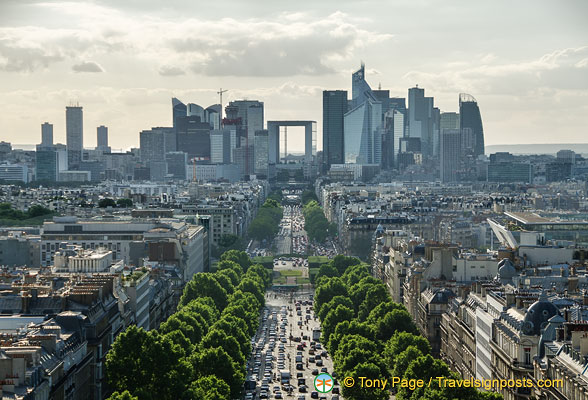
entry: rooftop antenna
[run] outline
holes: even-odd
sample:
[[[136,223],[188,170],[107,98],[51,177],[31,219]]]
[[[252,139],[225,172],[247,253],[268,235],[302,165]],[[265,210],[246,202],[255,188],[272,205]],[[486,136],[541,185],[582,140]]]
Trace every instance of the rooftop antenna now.
[[[378,90],[381,90],[381,82],[379,82],[378,86]]]

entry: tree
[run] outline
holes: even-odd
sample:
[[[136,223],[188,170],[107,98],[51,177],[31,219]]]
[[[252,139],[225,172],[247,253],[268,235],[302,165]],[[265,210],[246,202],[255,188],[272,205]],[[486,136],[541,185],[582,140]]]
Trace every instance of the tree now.
[[[250,267],[249,268],[247,272],[249,274],[254,274],[258,276],[262,279],[264,286],[265,287],[269,287],[271,283],[271,272],[262,265],[260,264],[255,264]]]
[[[381,283],[375,285],[367,291],[366,296],[362,303],[360,304],[358,312],[358,317],[360,321],[365,321],[371,312],[374,308],[390,299],[390,296],[386,287]]]
[[[160,326],[159,331],[163,334],[169,333],[175,331],[180,331],[193,345],[197,345],[201,340],[204,335],[204,328],[200,322],[196,319],[194,315],[183,310],[180,310],[172,315],[164,322]]]
[[[304,190],[301,196],[301,201],[303,205],[304,205],[313,200],[318,202],[318,199],[314,191],[310,190]]]
[[[396,376],[402,378],[405,372],[412,361],[424,355],[425,355],[418,347],[413,345],[409,345],[406,349],[396,355],[394,359],[394,363],[388,363],[389,358],[385,354],[386,361],[385,359],[386,364],[390,369],[392,373],[392,376]]]
[[[328,278],[322,281],[315,291],[315,303],[314,307],[317,314],[319,314],[322,306],[331,299],[336,296],[340,295],[346,297],[348,296],[348,291],[346,286],[340,278],[336,277],[334,278]]]
[[[192,314],[196,314],[201,316],[205,320],[206,324],[206,328],[212,325],[219,317],[219,313],[213,300],[209,297],[201,297],[190,301],[189,303],[182,307],[180,309]]]
[[[117,206],[121,208],[129,208],[133,206],[133,202],[131,199],[127,198],[121,198],[116,201]]]
[[[225,350],[230,357],[232,358],[236,365],[244,365],[245,361],[245,356],[241,349],[241,348],[237,339],[221,330],[213,327],[203,339],[201,345],[202,348],[215,348],[219,347]]]
[[[334,331],[329,338],[328,347],[330,353],[334,355],[339,348],[341,341],[346,337],[356,335],[372,342],[376,344],[375,332],[372,326],[366,323],[361,323],[356,320],[350,321],[343,321],[336,326]]]
[[[239,275],[232,269],[226,269],[218,270],[218,268],[216,274],[220,274],[223,275],[229,279],[233,287],[239,284]]]
[[[375,324],[376,337],[378,340],[385,341],[391,338],[395,332],[402,331],[416,334],[418,331],[409,313],[404,310],[394,310],[388,313],[380,320]]]
[[[374,325],[380,320],[388,313],[394,310],[403,310],[407,311],[405,307],[402,304],[394,302],[388,298],[388,301],[383,302],[374,307],[367,318],[367,322]]]
[[[240,284],[236,288],[236,290],[240,290],[244,292],[248,292],[254,295],[260,304],[263,304],[265,299],[264,290],[263,286],[250,277],[246,277],[242,279]]]
[[[321,265],[315,279],[316,280],[323,276],[331,277],[335,277],[339,276],[337,269],[327,262],[326,264]]]
[[[199,297],[210,297],[214,302],[217,309],[222,310],[227,306],[227,293],[213,276],[211,273],[199,273],[194,275],[191,281],[186,284],[184,291],[180,299],[180,305],[182,306]]]
[[[242,385],[244,381],[244,373],[240,367],[235,364],[233,360],[224,349],[219,347],[215,348],[204,348],[201,353],[195,353],[192,358],[192,362],[198,378],[209,375],[213,375],[227,383],[230,388],[230,398],[234,399],[239,397],[242,389]]]
[[[355,310],[358,310],[360,305],[366,297],[369,290],[373,288],[376,285],[381,285],[381,282],[371,276],[367,276],[363,278],[358,282],[354,285],[350,287],[349,293],[350,297],[353,302]]]
[[[380,367],[372,363],[368,362],[366,363],[362,363],[358,365],[351,371],[346,371],[343,376],[350,376],[354,379],[356,384],[351,387],[343,387],[343,396],[348,400],[362,400],[366,399],[375,400],[388,400],[390,396],[388,389],[384,390],[375,387],[369,388],[365,385],[363,387],[360,383],[360,377],[380,377],[380,379],[387,379],[388,374],[383,375]]]
[[[422,354],[430,354],[431,350],[431,347],[427,339],[422,336],[413,334],[408,332],[396,331],[386,343],[384,351],[384,355],[386,363],[391,369],[396,363],[396,357],[410,346],[413,346],[420,350]]]
[[[46,215],[52,215],[53,213],[54,212],[47,208],[40,205],[34,205],[29,208],[27,212],[28,216],[28,218],[33,218]]]
[[[327,314],[325,318],[322,322],[322,333],[321,333],[325,340],[325,342],[328,342],[330,336],[334,331],[336,326],[341,322],[347,320],[349,321],[353,319],[354,313],[352,309],[343,305],[339,305],[334,309],[330,310]]]
[[[131,393],[127,390],[123,391],[125,392],[115,392],[107,399],[110,400],[138,400],[138,397],[131,395]]]
[[[235,338],[240,346],[240,349],[243,355],[249,354],[250,350],[250,336],[248,333],[247,323],[242,319],[234,315],[228,315],[224,312],[222,318],[214,324],[211,330],[218,330],[227,334]]]
[[[158,394],[158,398],[165,399],[174,399],[180,397],[185,390],[192,373],[191,365],[184,360],[185,353],[183,349],[168,337],[159,335],[156,331],[146,332],[141,328],[132,325],[116,339],[107,355],[106,363],[107,379],[113,388],[120,391],[127,390],[134,395],[144,391]]]
[[[339,275],[343,275],[349,267],[357,265],[361,265],[361,261],[357,258],[353,257],[349,257],[339,254],[331,261],[332,265],[339,271]]]
[[[350,299],[344,296],[335,296],[322,307],[320,313],[317,315],[321,321],[324,320],[329,311],[335,309],[339,305],[343,305],[353,310],[353,304]]]
[[[226,292],[228,296],[232,294],[234,290],[234,286],[230,278],[223,274],[216,272],[212,275]]]
[[[200,378],[193,382],[190,389],[191,393],[190,396],[192,399],[211,400],[230,400],[230,387],[226,382],[214,375],[207,375]]]
[[[220,261],[232,261],[240,265],[243,271],[243,272],[247,272],[248,269],[252,264],[251,260],[245,251],[235,250],[227,250],[221,257]]]
[[[412,360],[406,369],[403,377],[407,379],[421,379],[427,383],[432,378],[432,383],[430,387],[434,389],[438,387],[438,382],[437,377],[445,377],[450,376],[450,371],[447,365],[443,361],[435,359],[429,354],[427,354]],[[402,387],[398,388],[397,399],[402,400],[407,400],[412,398],[417,399],[422,399],[425,391],[424,388],[416,388],[412,390],[408,387]]]
[[[367,357],[366,360],[371,360],[373,355],[378,355],[378,344],[374,341],[368,339],[358,334],[346,334],[341,340],[337,349],[333,354],[333,358],[339,371],[348,371],[353,368],[344,368],[344,361],[347,357],[354,349],[359,350]],[[361,362],[361,361],[349,365],[353,367]]]
[[[132,394],[140,388],[150,384],[149,366],[145,365],[145,359],[141,357],[145,344],[148,340],[148,333],[142,328],[132,325],[125,331],[118,336],[106,356],[106,371],[108,381],[112,388],[123,391],[128,389]]]
[[[113,208],[116,207],[116,202],[111,198],[105,198],[99,200],[98,205],[100,208],[113,207]]]

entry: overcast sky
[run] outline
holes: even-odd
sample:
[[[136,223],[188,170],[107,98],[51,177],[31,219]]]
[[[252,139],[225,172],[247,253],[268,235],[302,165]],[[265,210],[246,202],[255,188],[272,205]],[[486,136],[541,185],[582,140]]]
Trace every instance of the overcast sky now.
[[[332,0],[308,1],[252,0],[212,1],[188,0],[99,0],[84,2],[0,0],[0,139],[14,143],[39,143],[42,122],[53,122],[55,142],[65,142],[65,106],[75,101],[84,107],[84,146],[95,146],[97,125],[107,124],[112,148],[138,147],[140,129],[171,125],[171,96],[206,107],[218,102],[218,88],[230,89],[222,98],[225,104],[230,100],[246,98],[265,101],[265,119],[310,119],[318,121],[319,149],[322,145],[322,89],[351,89],[351,74],[364,60],[367,80],[373,88],[390,89],[392,95],[406,97],[408,88],[418,84],[442,111],[457,111],[459,92],[472,93],[481,108],[486,144],[588,142],[588,1],[486,1],[422,0],[390,1]],[[302,141],[289,140],[289,149],[302,150]]]

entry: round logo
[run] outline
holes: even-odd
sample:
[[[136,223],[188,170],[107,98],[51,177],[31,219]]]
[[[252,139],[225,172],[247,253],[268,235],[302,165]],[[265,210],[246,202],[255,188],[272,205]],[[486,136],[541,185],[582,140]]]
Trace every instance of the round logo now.
[[[316,377],[314,381],[314,386],[317,391],[321,393],[327,393],[331,391],[333,387],[333,378],[327,373],[322,373],[317,376]]]

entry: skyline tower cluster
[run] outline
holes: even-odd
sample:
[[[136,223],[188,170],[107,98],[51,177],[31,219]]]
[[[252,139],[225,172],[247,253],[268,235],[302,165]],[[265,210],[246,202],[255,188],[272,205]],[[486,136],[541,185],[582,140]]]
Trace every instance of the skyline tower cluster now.
[[[359,166],[371,166],[387,170],[403,171],[416,165],[429,170],[438,170],[442,181],[454,181],[466,178],[479,156],[484,155],[484,134],[480,110],[474,97],[466,93],[459,94],[459,112],[443,112],[434,105],[434,98],[425,96],[425,89],[417,86],[408,89],[408,108],[406,98],[390,97],[390,90],[373,90],[366,80],[364,63],[352,75],[351,99],[345,90],[323,90],[323,172],[334,169],[350,169],[349,163]]]

